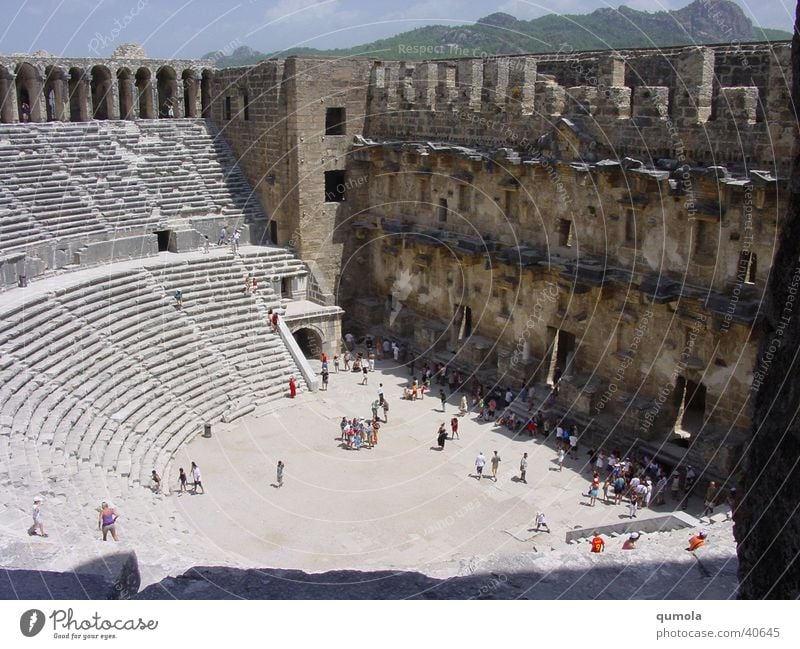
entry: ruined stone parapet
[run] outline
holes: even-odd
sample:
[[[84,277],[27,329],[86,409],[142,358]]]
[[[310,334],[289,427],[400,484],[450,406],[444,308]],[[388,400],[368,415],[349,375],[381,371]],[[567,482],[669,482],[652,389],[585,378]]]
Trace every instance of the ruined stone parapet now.
[[[787,95],[791,80],[789,44],[783,42],[600,52],[587,52],[463,59],[450,61],[402,63],[380,62],[372,65],[382,73],[374,75],[367,113],[373,116],[365,136],[384,139],[412,137],[467,143],[475,142],[470,123],[480,120],[505,120],[507,132],[545,132],[558,116],[581,120],[583,127],[622,155],[637,155],[640,149],[675,150],[679,147],[693,155],[692,162],[705,163],[715,160],[775,165],[788,172],[789,149],[774,142],[788,142],[794,122]],[[400,97],[400,105],[391,102],[394,96]],[[398,68],[397,78],[388,72]]]

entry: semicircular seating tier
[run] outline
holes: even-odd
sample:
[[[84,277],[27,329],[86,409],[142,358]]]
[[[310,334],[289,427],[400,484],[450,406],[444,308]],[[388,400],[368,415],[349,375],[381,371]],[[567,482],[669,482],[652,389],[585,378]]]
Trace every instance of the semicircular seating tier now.
[[[203,430],[203,424],[233,417],[239,412],[285,397],[289,375],[297,377],[301,391],[305,388],[302,376],[280,336],[268,325],[267,309],[280,307],[280,297],[273,292],[271,279],[307,273],[303,263],[284,249],[244,246],[236,257],[226,248],[209,253],[162,254],[158,258],[127,261],[49,277],[26,288],[0,294],[0,486],[23,487],[109,472],[133,484],[147,485],[152,469],[167,477],[170,460],[181,445]],[[255,294],[244,293],[244,277],[254,275],[259,285]],[[180,288],[184,305],[178,309],[173,295]]]
[[[223,218],[230,227],[266,219],[262,210],[227,143],[210,120],[184,119],[0,125],[0,259],[25,252],[47,258],[46,249],[67,245],[73,254],[81,243],[116,241],[136,235],[150,234],[167,227],[177,219]]]

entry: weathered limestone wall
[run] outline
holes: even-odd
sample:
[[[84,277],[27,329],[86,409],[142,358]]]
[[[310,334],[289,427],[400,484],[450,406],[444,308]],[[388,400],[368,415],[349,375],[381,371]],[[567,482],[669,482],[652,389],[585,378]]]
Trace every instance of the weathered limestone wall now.
[[[638,437],[658,445],[668,439],[679,415],[675,384],[678,377],[706,387],[703,428],[692,443],[696,458],[723,475],[738,461],[750,421],[749,402],[759,325],[756,312],[766,281],[786,183],[734,176],[720,169],[689,170],[684,192],[665,171],[623,167],[610,161],[580,168],[564,162],[482,158],[473,150],[417,145],[367,145],[352,154],[370,178],[357,205],[355,247],[361,259],[345,268],[341,305],[357,320],[411,337],[425,353],[456,352],[455,362],[503,376],[503,385],[547,381],[555,332],[559,330],[576,338],[567,382],[579,414],[599,428],[621,421],[614,439]],[[459,310],[470,308],[473,337],[457,337]],[[741,264],[743,251],[763,260],[748,272]],[[387,309],[383,302],[389,294],[401,305]]]
[[[276,243],[286,245],[293,240],[294,227],[290,219],[293,213],[288,151],[288,141],[286,111],[287,101],[283,82],[285,60],[269,60],[247,69],[228,69],[215,72],[212,88],[211,116],[219,127],[221,135],[229,142],[240,166],[262,206],[268,219],[274,221],[277,227]],[[267,242],[273,239],[267,222],[260,228],[250,229],[253,243]]]
[[[688,47],[659,50],[631,50],[612,53],[583,53],[429,62],[378,62],[373,64],[367,136],[377,139],[424,139],[490,146],[532,146],[559,116],[573,120],[597,142],[596,150],[577,157],[589,161],[604,157],[677,158],[684,154],[689,161],[705,164],[747,163],[752,167],[787,171],[793,125],[787,94],[790,48],[786,43],[733,46]]]
[[[325,172],[340,170],[346,175],[343,183],[347,193],[364,183],[347,171],[348,150],[353,137],[363,132],[369,74],[367,61],[293,58],[266,61],[250,68],[223,70],[215,75],[213,115],[240,159],[240,164],[256,191],[269,217],[277,222],[278,243],[293,245],[328,293],[335,290],[343,255],[343,242],[348,233],[342,230],[348,215],[349,201],[332,202],[326,194]],[[326,134],[326,111],[330,108],[343,108],[345,112],[343,132],[338,135]],[[241,98],[246,93],[250,101],[249,119],[245,119]],[[226,97],[232,103],[230,120],[225,113]]]

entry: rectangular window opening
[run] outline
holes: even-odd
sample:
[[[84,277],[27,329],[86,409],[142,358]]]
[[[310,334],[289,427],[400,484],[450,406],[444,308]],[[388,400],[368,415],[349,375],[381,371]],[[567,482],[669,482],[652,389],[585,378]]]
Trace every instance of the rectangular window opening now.
[[[231,120],[232,110],[231,97],[226,95],[224,105],[224,120]]]
[[[325,128],[325,135],[345,135],[346,111],[344,107],[332,107],[326,109]]]
[[[438,212],[437,211],[438,221],[442,223],[447,222],[448,203],[446,199],[439,199]]]
[[[325,202],[344,202],[346,189],[345,179],[345,170],[325,171]]]
[[[559,245],[563,247],[572,247],[573,243],[572,221],[567,219],[559,219],[559,228],[558,232],[559,236]]]

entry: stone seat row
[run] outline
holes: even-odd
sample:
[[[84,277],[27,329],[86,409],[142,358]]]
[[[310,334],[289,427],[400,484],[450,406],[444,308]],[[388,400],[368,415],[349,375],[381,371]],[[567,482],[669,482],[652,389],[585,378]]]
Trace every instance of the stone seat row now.
[[[173,453],[186,438],[198,432],[201,422],[218,418],[234,402],[243,398],[261,402],[281,396],[288,373],[299,375],[278,338],[267,328],[258,308],[200,311],[201,324],[194,323],[188,310],[177,313],[162,289],[144,272],[133,275],[126,273],[97,278],[82,286],[62,290],[19,308],[7,310],[0,322],[0,339],[5,359],[12,359],[11,365],[4,364],[0,392],[0,417],[11,422],[15,434],[50,449],[49,456],[64,460],[46,471],[59,471],[74,458],[81,465],[97,465],[130,477],[132,481],[145,480],[154,466],[163,474]],[[11,450],[10,468],[23,465],[19,451]],[[235,272],[226,273],[226,282],[232,287],[241,282],[242,266],[238,280]],[[218,343],[206,331],[223,332]],[[233,294],[236,303],[254,297]],[[227,359],[228,366],[217,357]]]
[[[26,247],[33,242],[51,238],[64,239],[102,234],[119,225],[132,229],[139,227],[146,232],[156,225],[158,219],[151,218],[152,209],[142,210],[144,203],[170,216],[182,209],[206,209],[212,213],[249,220],[264,218],[247,182],[226,145],[206,122],[197,120],[181,124],[110,123],[88,127],[84,124],[23,126],[15,125],[1,129],[0,158],[10,163],[0,166],[0,175],[7,192],[19,202],[11,207],[13,212],[28,209],[26,216],[44,224],[48,230],[38,237],[24,236],[0,242],[0,248]],[[116,190],[122,201],[115,202],[110,198]],[[76,222],[85,217],[88,223],[84,228]],[[8,221],[13,228],[21,221]],[[84,205],[85,212],[81,214],[78,205]],[[99,196],[100,189],[111,194]],[[123,214],[129,208],[134,216]],[[6,224],[0,217],[0,227]]]

